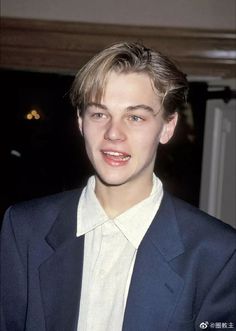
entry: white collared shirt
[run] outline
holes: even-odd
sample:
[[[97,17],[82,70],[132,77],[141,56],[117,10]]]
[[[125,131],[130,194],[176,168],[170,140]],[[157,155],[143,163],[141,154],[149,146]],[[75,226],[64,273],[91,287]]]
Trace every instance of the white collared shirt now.
[[[140,202],[112,220],[108,217],[99,202],[94,192],[95,186],[95,176],[90,177],[86,186],[83,191],[79,202],[77,216],[77,237],[85,235],[84,258],[82,284],[79,316],[78,327],[78,331],[120,331],[122,327],[127,297],[138,247],[149,227],[160,205],[163,195],[162,182],[153,174],[153,187],[150,196]]]

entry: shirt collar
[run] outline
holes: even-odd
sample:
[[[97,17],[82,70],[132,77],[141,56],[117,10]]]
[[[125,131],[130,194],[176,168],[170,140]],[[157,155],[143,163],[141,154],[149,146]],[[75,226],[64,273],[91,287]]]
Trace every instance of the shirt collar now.
[[[77,213],[77,237],[83,235],[101,225],[109,220],[109,218],[100,204],[95,194],[95,176],[91,176],[88,181],[86,186],[83,190],[79,201]]]
[[[117,226],[136,249],[138,248],[153,219],[156,213],[159,208],[163,195],[163,189],[161,181],[153,173],[153,185],[151,193],[148,197],[132,207],[128,210],[113,220]]]
[[[163,195],[163,189],[161,181],[153,173],[153,185],[152,190],[149,196],[120,215],[113,220],[115,226],[119,228],[119,229],[131,244],[137,249],[150,225],[160,205]],[[77,237],[85,234],[108,221],[111,221],[100,204],[94,192],[95,186],[95,175],[89,178],[87,185],[84,189],[81,196],[78,207],[77,220]]]

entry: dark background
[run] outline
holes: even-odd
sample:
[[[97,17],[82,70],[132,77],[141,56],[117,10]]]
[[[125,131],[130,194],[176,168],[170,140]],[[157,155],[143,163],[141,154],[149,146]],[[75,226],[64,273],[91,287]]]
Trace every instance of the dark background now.
[[[70,104],[69,91],[74,77],[64,75],[6,70],[1,70],[1,99],[0,146],[1,167],[0,174],[0,215],[1,219],[7,207],[17,202],[74,188],[85,184],[88,177],[93,172],[85,154],[83,141],[78,131],[75,111]],[[199,201],[204,124],[207,87],[206,83],[190,83],[189,105],[180,112],[180,117],[175,136],[168,144],[159,147],[158,156],[155,169],[158,176],[162,179],[165,188],[181,198],[197,206]],[[40,115],[40,119],[27,120],[26,116],[33,108]]]

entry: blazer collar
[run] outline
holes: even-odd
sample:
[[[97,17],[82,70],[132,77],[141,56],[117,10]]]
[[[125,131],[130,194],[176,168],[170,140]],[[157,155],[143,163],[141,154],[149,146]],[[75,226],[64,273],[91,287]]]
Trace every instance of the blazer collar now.
[[[146,239],[150,239],[154,245],[159,251],[165,259],[168,262],[184,252],[184,247],[180,233],[178,225],[177,217],[175,208],[173,202],[173,197],[166,192],[164,192],[163,200],[157,213],[146,235]]]
[[[135,330],[166,331],[171,320],[171,318],[179,301],[184,285],[184,281],[172,268],[170,261],[176,258],[184,252],[184,248],[179,231],[176,215],[172,199],[167,193],[165,193],[159,210],[144,238],[138,250],[130,285],[123,325],[123,331]]]
[[[54,252],[40,265],[39,270],[40,287],[45,318],[46,330],[51,331],[57,331],[62,330],[73,331],[77,330],[78,317],[82,277],[84,240],[84,236],[76,238],[77,207],[81,191],[77,190],[65,193],[62,203],[59,203],[59,212],[51,229],[46,238],[47,243],[53,248]]]
[[[65,242],[72,239],[76,238],[77,216],[77,211],[78,203],[83,189],[79,189],[67,192],[64,200],[60,206],[59,212],[53,225],[46,238],[47,243],[55,250],[56,249]]]

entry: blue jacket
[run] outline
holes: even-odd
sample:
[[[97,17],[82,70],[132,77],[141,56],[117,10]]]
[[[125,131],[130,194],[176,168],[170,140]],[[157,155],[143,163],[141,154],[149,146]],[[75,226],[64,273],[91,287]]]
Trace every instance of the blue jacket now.
[[[127,301],[122,331],[184,331],[201,330],[200,325],[205,321],[209,328],[211,322],[234,323],[235,328],[236,304],[236,252],[236,231],[229,226],[215,219],[193,207],[165,193],[160,207],[138,250]],[[1,331],[75,331],[77,326],[83,264],[83,249],[84,237],[76,238],[77,206],[81,191],[76,190],[19,204],[9,209],[5,216],[1,237]]]

